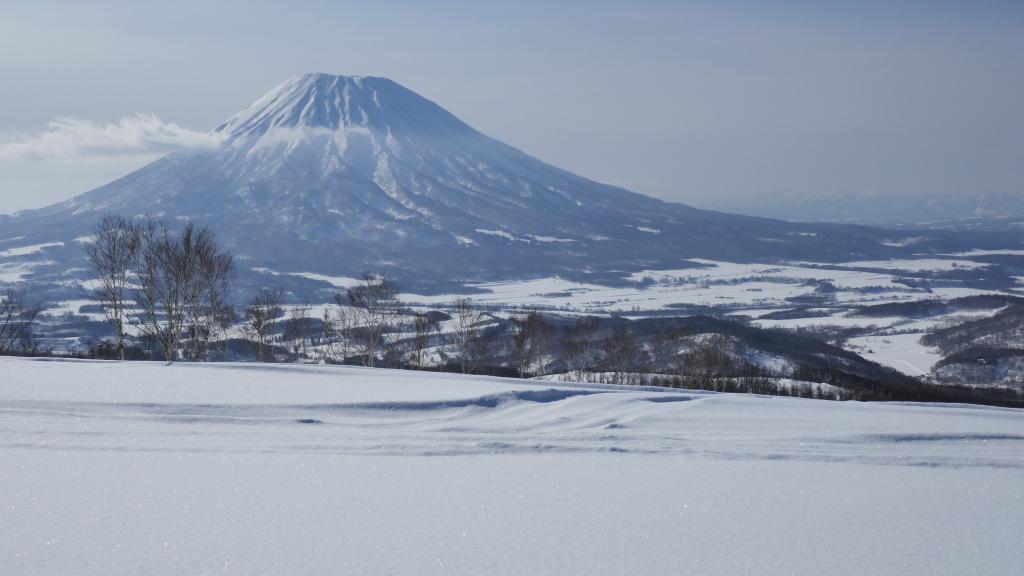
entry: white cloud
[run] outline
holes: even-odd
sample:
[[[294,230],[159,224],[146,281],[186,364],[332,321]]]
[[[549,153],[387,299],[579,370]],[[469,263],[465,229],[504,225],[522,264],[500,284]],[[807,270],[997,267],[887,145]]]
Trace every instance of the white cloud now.
[[[61,161],[157,154],[185,149],[206,148],[215,146],[222,141],[222,135],[194,131],[163,121],[154,114],[138,114],[122,118],[116,123],[100,124],[87,120],[64,117],[55,118],[48,125],[47,130],[31,135],[19,134],[0,136],[0,160],[54,160]]]

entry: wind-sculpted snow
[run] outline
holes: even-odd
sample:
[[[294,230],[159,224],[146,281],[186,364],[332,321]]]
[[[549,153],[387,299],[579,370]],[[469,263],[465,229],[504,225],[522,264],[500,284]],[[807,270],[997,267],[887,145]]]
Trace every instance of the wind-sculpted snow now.
[[[1024,411],[964,405],[846,403],[603,385],[574,385],[470,376],[339,367],[129,364],[0,358],[0,552],[4,573],[61,575],[310,574],[748,575],[753,574],[907,575],[1014,574],[1023,562],[1018,523],[1024,515]]]
[[[622,452],[736,460],[790,460],[867,463],[884,465],[1024,469],[1024,411],[968,406],[952,409],[892,404],[836,403],[635,387],[577,385],[345,367],[214,366],[21,361],[0,361],[7,377],[0,391],[0,409],[4,420],[29,422],[30,435],[10,426],[0,443],[6,447],[41,447],[58,450],[267,452],[400,455],[408,456],[548,452],[583,453]]]

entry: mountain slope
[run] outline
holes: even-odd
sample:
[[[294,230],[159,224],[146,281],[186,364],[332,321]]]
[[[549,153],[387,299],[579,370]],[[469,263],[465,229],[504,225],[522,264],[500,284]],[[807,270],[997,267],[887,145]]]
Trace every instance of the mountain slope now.
[[[713,212],[665,202],[586,179],[544,163],[512,147],[481,134],[434,103],[385,78],[305,74],[289,79],[214,130],[223,140],[216,149],[172,154],[116,181],[61,204],[0,220],[0,250],[16,243],[65,242],[65,249],[49,251],[55,264],[34,269],[27,277],[42,281],[58,277],[82,255],[71,239],[85,235],[103,214],[156,215],[172,220],[191,220],[214,227],[247,269],[253,268],[352,276],[369,267],[417,282],[517,277],[539,274],[617,274],[626,269],[685,266],[685,258],[848,260],[906,254],[911,248],[892,245],[890,232],[861,227],[800,224]],[[913,251],[959,247],[949,236],[929,235],[916,241]]]

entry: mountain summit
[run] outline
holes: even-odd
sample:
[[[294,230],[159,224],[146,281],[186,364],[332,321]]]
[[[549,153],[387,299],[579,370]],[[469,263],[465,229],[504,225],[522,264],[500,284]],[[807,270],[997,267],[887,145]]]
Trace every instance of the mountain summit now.
[[[18,242],[64,242],[68,249],[59,262],[34,270],[36,278],[58,278],[80,254],[71,240],[88,233],[102,215],[113,213],[131,216],[150,214],[176,221],[190,220],[213,227],[246,269],[352,276],[368,268],[420,283],[509,278],[544,274],[621,276],[624,271],[686,266],[685,258],[846,260],[893,255],[909,250],[885,244],[888,233],[864,228],[798,224],[712,212],[666,202],[589,180],[544,163],[477,131],[431,101],[386,78],[308,74],[292,77],[213,130],[223,138],[217,148],[171,154],[118,180],[66,202],[0,220],[0,239],[18,238]],[[918,252],[928,247],[925,241],[914,246]],[[0,240],[0,251],[11,244]]]
[[[468,134],[476,132],[439,106],[387,78],[355,76],[338,76],[319,73],[311,73],[292,77],[213,130],[234,139],[256,136],[261,137],[276,130],[303,129],[323,129],[342,133],[372,130],[386,134],[391,131],[408,133],[455,134]]]

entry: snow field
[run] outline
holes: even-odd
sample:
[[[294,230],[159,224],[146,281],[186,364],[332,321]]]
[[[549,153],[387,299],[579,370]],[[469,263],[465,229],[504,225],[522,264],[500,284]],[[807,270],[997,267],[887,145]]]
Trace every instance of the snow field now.
[[[553,574],[1014,574],[1024,560],[1019,538],[1024,499],[1024,411],[973,406],[838,402],[545,382],[344,367],[158,364],[0,359],[0,557],[9,573],[76,574]]]

